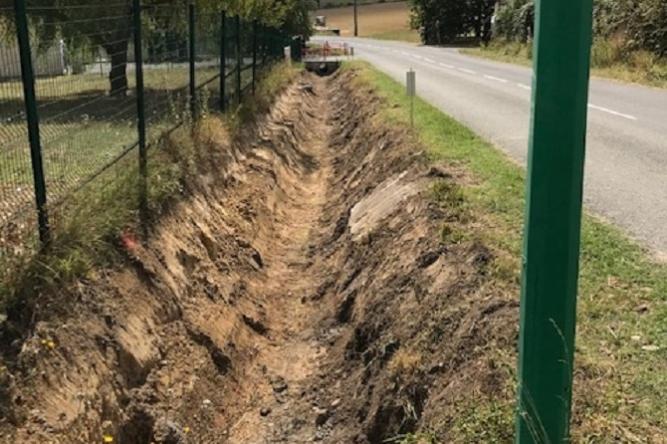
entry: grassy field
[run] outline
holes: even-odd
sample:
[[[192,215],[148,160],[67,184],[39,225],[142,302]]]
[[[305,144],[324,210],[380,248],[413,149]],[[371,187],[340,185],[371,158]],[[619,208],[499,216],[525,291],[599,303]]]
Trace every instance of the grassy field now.
[[[418,31],[410,29],[410,9],[407,2],[396,2],[394,3],[382,3],[360,6],[359,11],[359,36],[392,40],[402,40],[416,43],[420,41]],[[354,32],[354,16],[352,7],[342,7],[344,8],[324,9],[318,10],[316,14],[327,17],[327,27],[340,29],[343,36],[352,36]]]
[[[667,266],[653,261],[648,253],[615,228],[587,214],[583,226],[574,391],[573,442],[590,443],[626,442],[631,443],[665,443],[664,432],[667,428],[667,405],[662,398],[667,391]],[[480,227],[466,236],[478,236],[483,243],[493,247],[496,257],[493,274],[497,280],[515,285],[519,278],[524,200],[524,171],[489,143],[421,99],[416,100],[416,132],[435,161],[444,162],[464,171],[471,178],[462,185],[466,203]],[[454,442],[469,442],[470,431],[484,432],[485,442],[500,442],[513,422],[514,406],[513,390],[516,359],[515,350],[499,350],[496,358],[501,366],[508,369],[507,391],[493,400],[482,400],[467,414],[461,414],[452,428],[462,435]],[[360,83],[373,88],[384,99],[386,119],[398,125],[409,125],[409,105],[403,86],[368,65],[356,62],[352,67],[361,70]],[[425,435],[412,437],[410,442],[437,442]]]
[[[109,85],[106,77],[91,74],[41,79],[37,81],[38,106],[44,168],[51,198],[56,198],[82,180],[99,170],[125,149],[137,141],[136,118],[136,98],[134,94],[119,98],[109,97],[107,93]],[[3,109],[2,116],[3,124],[0,131],[0,220],[25,202],[32,202],[32,174],[29,153],[26,123],[22,114],[23,102],[20,85],[17,81],[3,84],[4,93],[0,98]],[[178,67],[173,69],[147,70],[145,75],[146,105],[149,136],[156,137],[163,131],[167,120],[177,114],[177,108],[182,110],[189,78],[187,67]],[[209,79],[217,74],[217,68],[204,68],[197,71],[199,79]],[[130,90],[134,90],[134,75],[128,77]]]
[[[661,59],[645,51],[627,52],[615,47],[612,43],[601,41],[596,41],[592,48],[591,63],[591,75],[598,77],[662,88],[667,88],[667,60]],[[525,44],[515,43],[495,42],[484,48],[465,49],[461,51],[466,54],[504,62],[528,66],[532,64],[532,47]]]

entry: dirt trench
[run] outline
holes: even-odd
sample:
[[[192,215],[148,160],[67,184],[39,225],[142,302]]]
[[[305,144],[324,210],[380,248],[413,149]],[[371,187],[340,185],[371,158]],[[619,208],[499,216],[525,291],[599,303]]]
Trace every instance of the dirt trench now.
[[[125,243],[132,266],[100,272],[67,290],[67,302],[45,297],[31,329],[1,381],[6,401],[0,428],[2,442],[79,443],[114,442],[122,444],[175,443],[377,443],[428,427],[445,437],[460,406],[480,396],[493,396],[501,391],[501,371],[488,356],[488,350],[511,347],[515,337],[516,304],[506,292],[495,289],[487,272],[494,254],[477,240],[451,241],[443,234],[443,225],[468,223],[457,203],[455,171],[432,166],[407,130],[385,124],[378,114],[380,100],[371,91],[354,87],[354,72],[347,71],[326,79],[304,74],[279,97],[271,112],[232,142],[225,142],[224,131],[214,120],[200,142],[212,152],[188,199],[173,209],[147,245]],[[445,191],[445,204],[432,199],[434,185]]]

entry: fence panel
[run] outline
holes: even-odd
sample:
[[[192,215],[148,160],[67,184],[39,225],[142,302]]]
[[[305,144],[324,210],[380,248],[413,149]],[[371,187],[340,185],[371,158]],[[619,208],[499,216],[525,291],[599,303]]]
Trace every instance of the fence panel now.
[[[253,90],[261,69],[283,56],[283,47],[290,43],[279,31],[213,10],[192,9],[185,3],[146,4],[137,8],[139,0],[57,6],[48,0],[23,1],[28,39],[32,49],[30,57],[33,66],[37,113],[41,138],[41,151],[48,210],[53,230],[90,197],[74,198],[79,191],[90,185],[97,194],[126,192],[128,187],[117,187],[118,181],[135,181],[137,170],[146,173],[145,161],[138,167],[136,152],[143,145],[139,108],[145,110],[146,143],[149,147],[166,134],[208,111],[229,109]],[[0,266],[4,275],[6,260],[34,253],[37,246],[37,214],[27,115],[17,30],[16,8],[0,7],[0,190]],[[139,182],[130,186],[136,191],[118,198],[137,200],[137,207],[148,207],[140,198],[146,187]],[[137,88],[137,78],[143,78],[143,88]],[[137,56],[141,52],[143,64],[137,66]],[[141,26],[141,35],[136,35],[136,26]],[[142,51],[134,50],[138,43]]]
[[[37,240],[37,215],[35,209],[35,199],[23,88],[21,80],[21,65],[17,38],[16,21],[8,19],[14,16],[14,8],[0,8],[0,192],[0,260],[4,265],[5,259],[24,256],[34,250]],[[44,57],[34,57],[35,65],[44,65]]]
[[[132,7],[129,3],[87,4],[54,7],[50,2],[31,2],[27,8],[28,22],[31,28],[32,52],[36,53],[43,44],[56,40],[62,49],[61,61],[50,58],[47,63],[57,64],[46,69],[51,75],[38,76],[36,83],[36,92],[40,126],[41,145],[51,230],[56,228],[63,221],[73,195],[136,149],[138,142],[134,48],[132,38],[134,32]]]

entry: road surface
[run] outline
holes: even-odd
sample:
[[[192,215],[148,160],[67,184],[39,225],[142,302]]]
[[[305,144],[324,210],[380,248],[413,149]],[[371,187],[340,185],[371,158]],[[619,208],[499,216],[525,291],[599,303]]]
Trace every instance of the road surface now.
[[[667,251],[667,91],[593,78],[590,93],[587,155],[585,185],[585,203],[588,208],[626,230],[630,235],[664,258]],[[397,80],[405,83],[405,73],[411,67],[417,71],[419,96],[462,122],[524,165],[526,161],[530,118],[530,96],[532,72],[529,68],[481,59],[461,54],[456,49],[415,46],[407,43],[365,39],[341,38],[325,38],[330,41],[347,42],[354,46],[357,57],[368,61]]]

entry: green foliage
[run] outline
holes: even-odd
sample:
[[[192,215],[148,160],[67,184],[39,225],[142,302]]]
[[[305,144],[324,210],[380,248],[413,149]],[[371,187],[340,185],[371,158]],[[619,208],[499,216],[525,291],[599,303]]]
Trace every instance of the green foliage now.
[[[512,406],[507,403],[502,403],[492,400],[485,401],[487,402],[470,404],[463,407],[456,417],[454,427],[454,434],[459,436],[474,437],[481,442],[492,444],[500,444],[511,443],[513,440],[513,430],[514,418]]]
[[[40,0],[34,4],[30,3],[29,18],[34,34],[33,45],[38,48],[47,49],[59,40],[63,40],[70,55],[85,53],[91,60],[102,48],[111,60],[111,69],[109,75],[111,95],[124,96],[128,90],[127,66],[133,33],[132,15],[133,11],[133,0],[108,1],[104,0]],[[315,8],[316,4],[313,0],[195,0],[200,24],[205,20],[216,17],[218,11],[225,10],[230,15],[238,15],[249,21],[256,20],[262,24],[281,29],[290,35],[310,35],[310,24],[309,11]],[[166,38],[185,49],[187,40],[187,12],[188,0],[141,0],[143,23],[145,27],[144,40],[150,43],[152,38],[162,41]],[[13,19],[13,8],[10,0],[0,0],[0,30],[5,27],[4,22]]]
[[[649,51],[659,56],[667,56],[667,3],[663,0],[594,0],[594,31],[597,38],[612,40],[611,46],[620,47],[621,53],[631,50],[644,50]],[[497,12],[494,35],[509,41],[516,41],[525,42],[531,39],[533,31],[534,0],[505,0],[500,4]],[[620,57],[602,53],[597,55],[606,60],[602,64],[608,65],[619,61]],[[599,47],[601,51],[615,51],[619,48],[607,48]]]
[[[487,42],[490,37],[491,19],[494,10],[495,0],[411,0],[412,12],[412,25],[421,30],[422,38],[425,44],[440,44],[453,42],[458,38],[474,35],[476,39]]]
[[[310,35],[311,27],[309,12],[317,7],[316,0],[202,0],[210,7],[221,7],[231,14],[238,14],[245,18],[258,20],[264,24],[281,28],[293,35],[301,34],[306,35]]]
[[[518,41],[525,42],[531,39],[533,34],[534,20],[534,4],[533,0],[508,0],[499,6],[494,27],[494,35],[502,37],[509,41]]]

